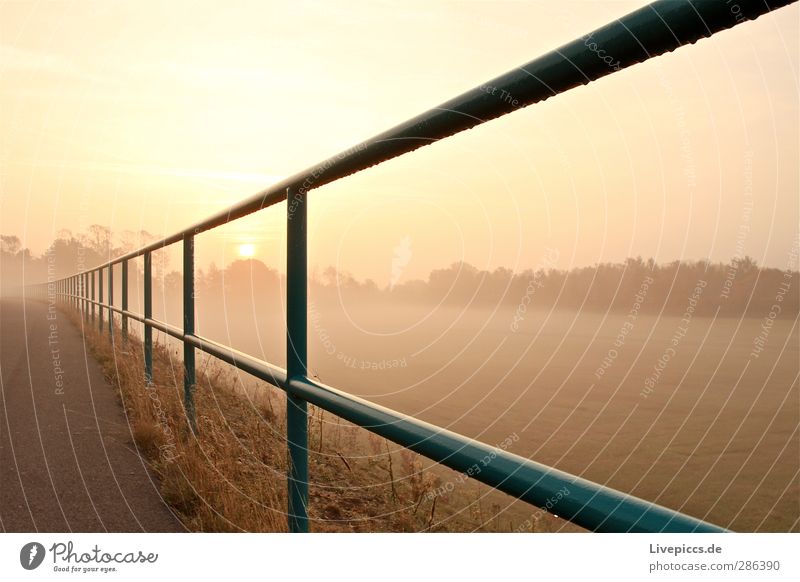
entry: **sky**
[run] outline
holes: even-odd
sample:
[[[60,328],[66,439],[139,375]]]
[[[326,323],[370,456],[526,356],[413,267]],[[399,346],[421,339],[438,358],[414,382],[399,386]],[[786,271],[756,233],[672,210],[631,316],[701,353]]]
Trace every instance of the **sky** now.
[[[278,181],[641,6],[643,2],[341,2],[74,1],[28,2],[0,0],[0,233],[17,235],[35,253],[41,253],[60,231],[84,232],[91,223],[166,236]],[[312,192],[309,205],[309,268],[316,273],[331,265],[382,285],[426,276],[431,270],[464,260],[482,269],[584,266],[639,255],[666,262],[678,259],[725,261],[745,253],[765,265],[786,268],[800,227],[798,64],[798,4],[794,5],[517,112]],[[284,263],[285,204],[198,237],[199,266],[253,256],[282,271]]]

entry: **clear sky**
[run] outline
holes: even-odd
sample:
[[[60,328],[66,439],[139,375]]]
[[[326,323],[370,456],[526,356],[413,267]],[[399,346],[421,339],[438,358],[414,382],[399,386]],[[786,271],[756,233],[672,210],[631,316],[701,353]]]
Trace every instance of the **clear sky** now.
[[[62,228],[78,232],[97,222],[118,231],[144,229],[158,236],[171,233],[277,181],[637,8],[643,2],[240,2],[98,0],[94,2],[0,2],[0,233],[18,235],[37,254]],[[402,279],[426,276],[430,270],[462,259],[484,269],[504,266],[519,270],[552,262],[556,248],[560,268],[641,255],[663,261],[704,258],[726,261],[741,251],[762,263],[784,268],[799,227],[798,5],[794,5],[511,115],[312,193],[310,209],[311,269],[332,265],[386,285],[400,256]],[[215,260],[219,265],[248,253],[282,269],[285,208],[282,204],[220,231],[200,236],[201,265]]]

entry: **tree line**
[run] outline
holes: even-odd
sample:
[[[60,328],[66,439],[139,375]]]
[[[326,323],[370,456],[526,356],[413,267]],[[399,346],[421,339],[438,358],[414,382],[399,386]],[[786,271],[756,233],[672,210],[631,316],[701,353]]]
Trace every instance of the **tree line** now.
[[[660,264],[640,257],[570,269],[549,267],[515,272],[506,268],[485,271],[465,262],[456,262],[447,267],[433,270],[426,279],[407,280],[383,288],[370,279],[360,280],[351,274],[329,267],[321,273],[311,273],[309,281],[310,294],[315,301],[380,301],[489,308],[561,309],[595,311],[628,312],[635,307],[638,313],[681,315],[698,287],[702,290],[694,307],[694,315],[733,317],[765,317],[780,303],[779,318],[796,318],[800,310],[800,282],[798,272],[759,266],[754,259],[745,256],[727,263],[680,260]],[[35,256],[13,235],[0,236],[0,267],[2,291],[7,292],[24,280],[29,283],[42,282],[96,266],[154,239],[147,232],[123,232],[116,243],[110,229],[95,224],[83,234],[62,231],[42,255]],[[198,299],[210,308],[217,308],[224,302],[280,302],[286,287],[283,274],[255,259],[235,260],[221,269],[214,265],[197,270],[195,283]],[[166,312],[180,311],[182,275],[179,270],[171,269],[164,253],[157,253],[161,260],[154,260],[154,297],[157,309]],[[129,271],[131,307],[136,309],[142,274],[139,260]]]

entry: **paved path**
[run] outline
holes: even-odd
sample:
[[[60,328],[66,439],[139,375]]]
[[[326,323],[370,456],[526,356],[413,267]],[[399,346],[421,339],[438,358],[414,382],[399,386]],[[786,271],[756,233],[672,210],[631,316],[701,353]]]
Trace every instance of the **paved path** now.
[[[112,388],[104,378],[99,366],[86,351],[80,333],[61,312],[52,312],[46,302],[3,297],[0,301],[0,532],[169,532],[186,530],[160,498],[154,479],[135,449],[122,407]]]

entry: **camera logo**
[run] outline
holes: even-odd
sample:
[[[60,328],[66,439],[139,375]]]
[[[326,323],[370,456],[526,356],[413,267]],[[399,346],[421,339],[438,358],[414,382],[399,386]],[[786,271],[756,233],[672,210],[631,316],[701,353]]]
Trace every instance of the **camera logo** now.
[[[46,554],[44,546],[37,542],[30,542],[23,546],[20,552],[20,562],[23,568],[27,570],[33,570],[40,566],[44,559]]]

